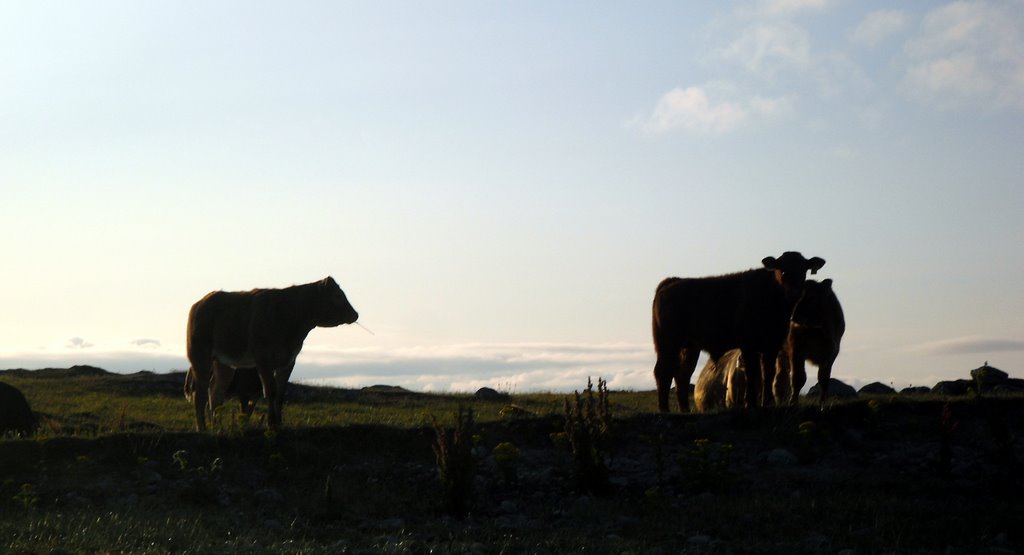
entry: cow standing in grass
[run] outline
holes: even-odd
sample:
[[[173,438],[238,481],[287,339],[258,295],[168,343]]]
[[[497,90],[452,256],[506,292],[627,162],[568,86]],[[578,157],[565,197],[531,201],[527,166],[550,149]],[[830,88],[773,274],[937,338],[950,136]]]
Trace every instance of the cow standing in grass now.
[[[814,273],[826,263],[822,258],[805,259],[799,252],[786,252],[780,258],[767,257],[762,260],[764,268],[722,276],[699,278],[667,278],[660,283],[655,294],[652,311],[653,337],[657,359],[654,372],[658,393],[659,411],[669,412],[669,392],[674,379],[679,409],[687,413],[689,384],[701,350],[707,351],[715,362],[730,349],[741,349],[746,375],[746,407],[753,407],[771,403],[776,358],[787,336],[791,310],[801,294],[807,271]]]
[[[788,401],[794,404],[798,403],[799,393],[807,380],[805,362],[809,360],[818,367],[819,402],[823,405],[827,395],[833,364],[839,353],[841,339],[845,331],[845,321],[842,308],[832,288],[832,279],[820,281],[806,280],[801,297],[794,307],[787,340],[778,358],[779,378],[776,383],[776,399],[782,402]]]
[[[210,407],[210,385],[213,372],[218,371],[216,383],[231,384],[235,368],[255,367],[262,383],[264,396],[268,402],[268,425],[272,430],[280,427],[285,389],[306,336],[314,327],[330,327],[357,322],[358,314],[333,278],[329,277],[321,281],[279,289],[257,289],[245,292],[213,291],[193,305],[189,314],[187,330],[187,353],[195,380],[193,399],[197,431],[204,431]]]

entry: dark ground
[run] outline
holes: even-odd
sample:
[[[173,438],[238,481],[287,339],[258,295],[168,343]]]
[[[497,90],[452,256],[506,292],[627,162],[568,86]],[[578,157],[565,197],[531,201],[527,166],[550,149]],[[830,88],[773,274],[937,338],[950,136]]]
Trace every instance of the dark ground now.
[[[0,442],[0,517],[0,549],[46,553],[55,547],[70,552],[544,553],[1018,553],[1024,549],[1023,477],[1024,397],[903,399],[894,396],[843,402],[821,411],[816,407],[782,408],[703,415],[646,415],[614,420],[601,452],[608,469],[607,488],[594,495],[579,488],[570,451],[558,434],[564,430],[563,417],[531,417],[477,425],[469,516],[456,520],[445,512],[434,453],[435,430],[372,426],[297,428],[270,435],[259,430],[225,434],[151,432],[114,434],[92,438],[58,437]],[[75,517],[135,521],[137,538],[125,534],[88,540],[69,536],[49,520]],[[519,458],[496,461],[494,447],[507,441],[519,449]],[[179,531],[169,523],[190,519],[204,523],[194,532]]]

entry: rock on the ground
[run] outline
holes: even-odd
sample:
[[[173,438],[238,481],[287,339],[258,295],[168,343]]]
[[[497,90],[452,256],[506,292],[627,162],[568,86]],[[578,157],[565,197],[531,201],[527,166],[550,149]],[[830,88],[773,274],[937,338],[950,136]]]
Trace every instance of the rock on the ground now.
[[[10,384],[0,382],[0,433],[15,432],[27,435],[36,429],[37,420],[22,392]]]

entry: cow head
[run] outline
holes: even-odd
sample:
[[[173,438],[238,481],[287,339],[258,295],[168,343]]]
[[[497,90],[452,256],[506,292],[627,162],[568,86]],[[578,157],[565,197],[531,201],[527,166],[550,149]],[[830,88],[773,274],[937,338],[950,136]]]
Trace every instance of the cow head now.
[[[823,328],[830,313],[827,308],[826,302],[832,295],[832,279],[826,279],[820,282],[813,280],[807,280],[804,285],[803,293],[793,310],[791,321],[795,326],[807,328]]]
[[[332,327],[344,324],[350,324],[356,322],[359,316],[357,311],[350,304],[345,294],[332,277],[328,277],[317,283],[318,303],[318,314],[316,315],[317,325],[323,327]]]
[[[808,269],[814,275],[825,263],[825,259],[814,257],[806,260],[800,252],[788,251],[778,258],[772,257],[765,257],[762,261],[764,267],[774,271],[776,279],[785,289],[787,297],[794,301],[800,296]]]

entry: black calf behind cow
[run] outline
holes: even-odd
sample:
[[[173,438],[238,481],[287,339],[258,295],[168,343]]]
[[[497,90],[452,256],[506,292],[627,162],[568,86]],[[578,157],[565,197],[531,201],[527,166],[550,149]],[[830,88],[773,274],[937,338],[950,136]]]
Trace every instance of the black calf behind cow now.
[[[775,394],[778,400],[796,404],[801,389],[806,382],[805,361],[809,360],[818,367],[819,402],[823,404],[828,393],[832,367],[839,353],[841,340],[845,330],[845,321],[842,308],[832,288],[832,279],[826,279],[820,282],[807,280],[802,294],[793,311],[787,340],[778,358],[778,370],[784,383],[791,376],[790,388],[787,393],[784,386]]]
[[[741,349],[747,375],[746,406],[751,407],[771,402],[777,356],[788,334],[790,317],[795,303],[802,293],[807,271],[815,274],[826,262],[819,257],[807,259],[797,252],[786,252],[779,258],[767,257],[762,260],[764,268],[721,276],[698,278],[667,278],[657,287],[652,308],[653,337],[657,360],[654,370],[658,393],[659,411],[669,411],[669,391],[674,379],[677,390],[677,400],[681,411],[687,412],[689,383],[701,351],[707,351],[714,361],[731,349]]]

